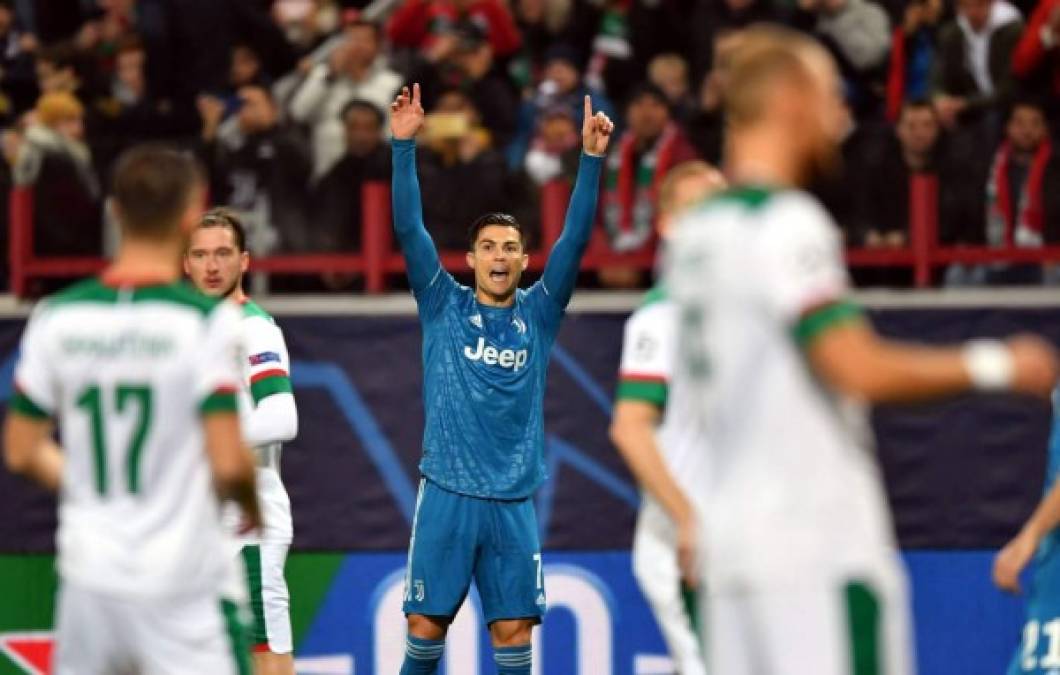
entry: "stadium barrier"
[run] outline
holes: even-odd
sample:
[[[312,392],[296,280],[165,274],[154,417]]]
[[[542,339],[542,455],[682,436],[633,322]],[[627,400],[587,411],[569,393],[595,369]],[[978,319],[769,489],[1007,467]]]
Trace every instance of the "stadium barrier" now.
[[[931,287],[934,270],[950,264],[1029,263],[1060,262],[1060,245],[1035,248],[968,246],[941,246],[938,239],[938,185],[936,176],[917,175],[910,179],[909,246],[896,249],[849,248],[846,252],[847,263],[853,268],[912,268],[916,288]],[[376,294],[386,291],[394,277],[405,273],[404,260],[393,244],[389,185],[382,181],[365,183],[362,188],[362,251],[356,252],[254,256],[251,270],[274,274],[358,273],[364,275],[366,292]],[[9,288],[16,297],[25,297],[28,280],[40,278],[78,277],[98,272],[105,264],[104,259],[89,257],[39,257],[33,254],[33,190],[27,186],[12,189],[9,210]],[[566,182],[557,180],[544,185],[541,195],[541,240],[539,248],[530,252],[530,272],[541,272],[549,251],[562,232],[570,190]],[[630,267],[646,271],[653,270],[656,258],[654,245],[626,255],[610,250],[603,229],[596,227],[582,263],[582,270],[594,271],[609,267]],[[439,253],[443,264],[450,271],[466,270],[465,250],[447,250]]]

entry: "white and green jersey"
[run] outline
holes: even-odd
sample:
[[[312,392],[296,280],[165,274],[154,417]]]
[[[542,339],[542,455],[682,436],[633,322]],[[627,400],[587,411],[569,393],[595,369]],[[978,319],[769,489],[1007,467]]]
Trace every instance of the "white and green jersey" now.
[[[858,568],[875,560],[894,544],[891,524],[862,406],[843,400],[823,386],[808,365],[804,350],[817,336],[839,322],[860,316],[859,310],[847,302],[848,280],[838,231],[821,206],[803,192],[741,188],[720,195],[682,219],[668,253],[666,282],[679,310],[679,364],[688,377],[707,439],[710,473],[704,482],[707,550],[719,553],[708,561],[712,583],[731,586],[770,580],[796,583],[810,571]]]
[[[267,400],[278,395],[292,395],[289,357],[282,331],[269,314],[249,298],[242,303],[241,333],[245,351],[243,362],[243,385],[240,389],[239,406],[241,421],[245,436],[254,449],[258,463],[258,492],[264,520],[261,536],[242,537],[244,543],[262,540],[289,543],[293,535],[289,497],[280,479],[280,462],[281,442],[275,438],[276,429],[290,426],[285,424],[274,424],[284,418],[297,418],[292,397],[285,405],[270,410],[261,407]],[[260,419],[262,412],[274,419]]]
[[[671,474],[686,494],[695,498],[704,479],[706,449],[699,416],[689,391],[688,379],[676,366],[678,317],[677,307],[660,285],[648,293],[642,305],[627,320],[625,325],[617,395],[617,399],[641,401],[657,406],[662,412],[662,420],[657,432],[657,444]]]
[[[227,565],[217,497],[205,448],[201,417],[215,413],[236,413],[240,375],[239,307],[207,298],[185,284],[129,285],[90,279],[41,302],[25,329],[15,373],[16,392],[10,404],[14,414],[57,419],[65,461],[59,505],[58,553],[60,577],[88,590],[142,597],[216,590]]]

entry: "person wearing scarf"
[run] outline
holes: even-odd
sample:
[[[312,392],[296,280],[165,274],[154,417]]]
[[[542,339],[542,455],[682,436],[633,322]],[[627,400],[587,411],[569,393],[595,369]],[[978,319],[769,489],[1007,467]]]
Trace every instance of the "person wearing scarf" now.
[[[996,152],[987,184],[987,243],[992,246],[1039,247],[1043,244],[1045,217],[1043,195],[1044,177],[1052,157],[1052,149],[1043,110],[1035,103],[1023,102],[1014,106],[1007,125],[1006,139]]]
[[[635,251],[652,242],[658,184],[670,167],[697,157],[696,152],[679,126],[672,120],[665,94],[653,84],[643,84],[634,91],[627,104],[627,130],[607,160],[602,216],[612,250],[622,253]]]

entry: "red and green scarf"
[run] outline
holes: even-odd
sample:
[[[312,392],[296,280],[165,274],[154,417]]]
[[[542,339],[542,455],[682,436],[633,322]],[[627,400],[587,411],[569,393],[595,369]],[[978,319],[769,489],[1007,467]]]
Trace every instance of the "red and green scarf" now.
[[[1042,193],[1044,174],[1051,156],[1051,143],[1046,139],[1035,153],[1026,180],[1016,202],[1012,196],[1007,173],[1012,156],[1009,142],[1002,144],[995,156],[987,186],[987,242],[995,246],[1037,247],[1042,245],[1043,239],[1044,211]]]
[[[659,183],[672,165],[674,150],[680,138],[677,127],[670,123],[651,147],[642,153],[636,162],[636,142],[632,133],[627,132],[623,137],[617,151],[610,154],[607,161],[606,187],[603,197],[603,220],[614,250],[618,252],[634,251],[644,245],[653,235],[656,198]]]

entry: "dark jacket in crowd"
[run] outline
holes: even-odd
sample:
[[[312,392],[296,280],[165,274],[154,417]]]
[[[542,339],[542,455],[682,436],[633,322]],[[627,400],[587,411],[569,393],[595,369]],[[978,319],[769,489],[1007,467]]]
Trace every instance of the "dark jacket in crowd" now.
[[[357,157],[347,154],[330,170],[323,176],[313,191],[312,203],[313,214],[308,225],[312,232],[312,244],[317,251],[360,251],[362,244],[362,188],[365,183],[371,181],[383,181],[389,184],[390,176],[390,150],[382,143],[374,152],[366,157]]]

